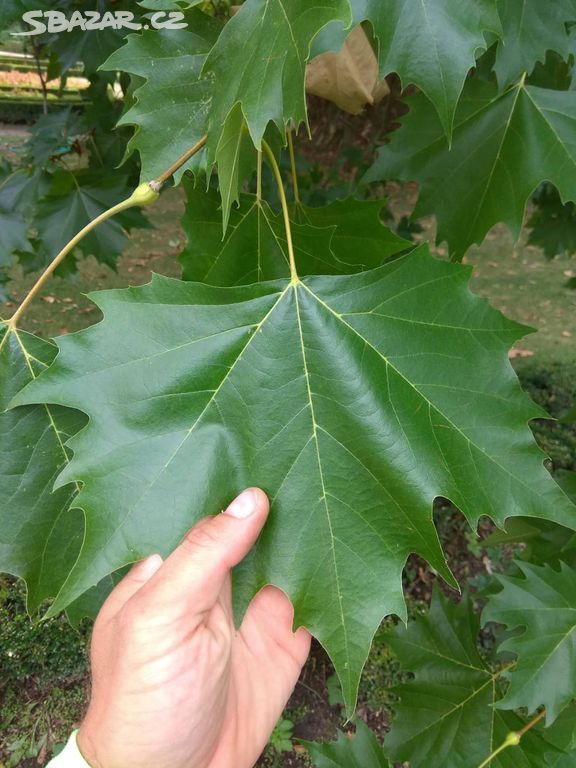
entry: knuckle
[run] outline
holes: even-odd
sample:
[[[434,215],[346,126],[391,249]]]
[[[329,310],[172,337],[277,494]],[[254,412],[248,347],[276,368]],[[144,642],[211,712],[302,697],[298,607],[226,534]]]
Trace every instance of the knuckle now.
[[[215,529],[213,518],[207,518],[199,523],[187,533],[182,543],[186,550],[191,554],[198,551],[207,550],[212,551],[217,548],[220,542],[218,533]]]

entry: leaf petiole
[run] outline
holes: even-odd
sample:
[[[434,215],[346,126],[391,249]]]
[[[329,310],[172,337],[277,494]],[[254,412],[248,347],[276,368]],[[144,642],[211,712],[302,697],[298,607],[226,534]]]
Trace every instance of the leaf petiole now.
[[[97,226],[118,213],[133,207],[147,205],[158,199],[159,193],[153,188],[152,183],[144,183],[137,188],[130,197],[102,213],[86,225],[56,256],[38,279],[19,307],[7,322],[8,331],[15,330],[19,321],[37,294],[53,273],[66,257],[80,242],[83,238]]]
[[[267,156],[276,180],[282,208],[286,233],[291,277],[291,283],[300,283],[296,268],[291,228],[287,200],[279,167],[272,150],[266,141],[262,139],[262,147]]]
[[[153,181],[140,184],[130,197],[102,213],[90,222],[68,242],[52,261],[41,275],[11,318],[6,321],[7,334],[16,329],[19,321],[37,294],[64,259],[81,241],[87,235],[97,226],[115,215],[132,207],[149,205],[158,199],[161,187],[174,173],[203,148],[208,136],[204,136],[188,150],[164,172]]]
[[[493,759],[506,749],[512,746],[517,746],[520,744],[522,737],[542,719],[544,718],[546,711],[542,710],[519,731],[512,731],[507,734],[501,745],[488,756],[477,768],[488,768],[488,767]]]

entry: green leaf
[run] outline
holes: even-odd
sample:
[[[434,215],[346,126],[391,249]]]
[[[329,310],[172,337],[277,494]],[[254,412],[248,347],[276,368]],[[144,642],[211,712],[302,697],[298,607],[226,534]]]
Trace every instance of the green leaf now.
[[[87,130],[82,117],[69,109],[60,109],[52,113],[42,115],[30,129],[30,136],[26,143],[26,153],[28,162],[37,167],[43,167],[48,165],[53,156],[69,153],[72,142],[79,134]]]
[[[564,527],[545,520],[515,518],[507,521],[506,531],[495,531],[483,541],[485,546],[520,543],[525,545],[517,556],[521,559],[534,564],[558,564],[560,560],[576,568],[576,533]],[[560,484],[565,493],[574,501],[576,499],[574,483],[575,473],[566,473]],[[559,481],[559,477],[555,476],[555,480]]]
[[[147,81],[134,92],[135,102],[117,124],[136,126],[135,134],[129,142],[127,152],[139,151],[142,163],[142,181],[148,181],[157,177],[181,156],[207,132],[207,118],[212,96],[213,85],[212,78],[200,79],[200,73],[208,52],[216,40],[221,27],[220,23],[197,10],[193,10],[186,13],[189,29],[177,30],[149,30],[137,35],[130,35],[125,45],[114,53],[101,67],[107,70],[122,70],[143,78]],[[197,172],[205,169],[205,153],[201,152],[175,173],[175,181],[179,181],[186,170]]]
[[[498,44],[494,69],[501,87],[505,87],[521,77],[523,73],[531,74],[537,62],[545,62],[547,51],[554,51],[565,59],[571,52],[572,42],[568,34],[567,23],[576,21],[576,2],[572,0],[555,0],[551,3],[544,3],[540,0],[498,0],[498,8],[502,22],[503,31],[502,40]]]
[[[241,195],[241,208],[231,210],[230,226],[222,239],[220,196],[215,190],[199,190],[186,179],[184,185],[187,195],[187,207],[181,223],[189,241],[180,258],[183,268],[183,278],[216,285],[237,285],[274,279],[290,275],[283,215],[272,212],[267,203],[252,195]],[[379,266],[390,256],[411,247],[410,243],[397,236],[381,223],[379,217],[382,201],[363,202],[349,200],[336,202],[322,208],[295,207],[293,217],[302,224],[292,223],[292,230],[296,259],[301,275],[316,274],[350,274]]]
[[[505,696],[498,704],[498,708],[513,709],[524,707],[531,713],[541,706],[546,707],[546,721],[549,726],[576,694],[576,640],[574,631],[576,627],[576,572],[563,563],[558,571],[546,565],[542,567],[519,561],[515,561],[524,577],[497,577],[504,589],[491,598],[483,614],[483,621],[503,624],[510,629],[526,628],[521,635],[508,638],[500,648],[518,654],[517,664],[510,673],[510,686]]]
[[[109,178],[83,171],[73,172],[58,169],[52,176],[51,184],[46,195],[41,201],[34,221],[41,244],[40,255],[44,263],[49,263],[70,240],[93,219],[114,205],[129,197],[132,192],[126,178],[118,175]],[[100,261],[114,268],[117,259],[129,242],[126,230],[132,227],[148,227],[148,223],[140,212],[134,209],[124,212],[104,222],[82,239],[79,247],[84,255],[93,255]],[[70,255],[67,259],[69,269],[74,266]]]
[[[222,202],[221,215],[223,232],[227,230],[232,205],[239,202],[240,194],[239,190],[241,181],[250,176],[255,165],[256,155],[247,131],[240,104],[236,104],[233,108],[225,125],[219,140],[215,156],[218,166],[218,181]]]
[[[393,72],[398,73],[404,86],[415,84],[433,103],[447,138],[451,137],[456,107],[469,71],[475,64],[476,53],[487,48],[486,35],[500,35],[501,27],[495,0],[437,0],[433,2],[418,0],[389,0],[384,3],[379,0],[352,0],[355,24],[365,20],[370,21],[379,45],[379,61],[381,78]]]
[[[235,120],[232,109],[239,103],[254,144],[258,149],[269,122],[274,122],[282,136],[287,122],[292,121],[297,126],[306,121],[305,82],[305,66],[309,56],[311,43],[320,30],[333,20],[341,20],[347,27],[351,21],[350,4],[345,0],[293,0],[289,3],[279,0],[247,0],[226,25],[205,63],[204,72],[213,75],[217,83],[210,112],[208,152],[210,164],[215,161],[221,136],[228,132],[227,119]]]
[[[563,204],[557,190],[549,184],[544,184],[533,197],[532,201],[535,205],[535,209],[527,223],[527,227],[531,229],[528,240],[529,244],[542,248],[547,258],[551,259],[557,256],[569,256],[576,252],[576,205],[572,203]]]
[[[29,254],[35,252],[29,240],[30,220],[30,215],[36,204],[38,196],[44,193],[47,188],[46,175],[39,171],[30,174],[23,168],[6,175],[0,183],[0,284],[4,284],[9,280],[7,270],[13,265],[16,252]]]
[[[46,195],[49,188],[51,175],[43,171],[37,170],[31,172],[27,169],[19,168],[5,177],[0,184],[0,210],[7,213],[12,212],[17,212],[25,218],[29,218],[33,215],[38,199]]]
[[[455,604],[436,590],[429,613],[411,623],[407,629],[400,627],[388,637],[388,644],[404,668],[414,673],[415,680],[394,688],[393,692],[400,697],[392,727],[385,740],[386,753],[395,761],[409,761],[414,768],[425,766],[429,768],[466,768],[479,765],[495,746],[491,736],[494,715],[491,706],[495,698],[497,673],[492,673],[487,669],[478,652],[476,645],[480,627],[478,618],[472,609],[470,598],[466,592],[460,604]]]
[[[21,331],[8,332],[5,326],[0,326],[0,572],[7,572],[25,579],[27,584],[27,607],[31,612],[37,609],[43,600],[54,595],[61,587],[78,554],[84,529],[83,517],[80,511],[68,512],[78,490],[75,484],[67,484],[53,494],[52,488],[57,476],[71,458],[64,442],[87,422],[85,417],[77,411],[44,405],[26,406],[7,411],[8,404],[17,393],[51,363],[56,353],[54,345]]]
[[[546,517],[570,526],[575,524],[574,508],[546,471],[526,421],[541,413],[522,392],[507,359],[507,350],[523,330],[467,290],[470,269],[433,259],[425,246],[380,268],[352,276],[324,276],[223,288],[156,277],[150,285],[92,295],[105,317],[98,325],[58,341],[60,352],[52,368],[15,398],[14,404],[49,402],[82,409],[90,418],[88,426],[69,443],[75,458],[59,478],[59,485],[74,480],[84,484],[76,504],[86,511],[87,529],[83,549],[52,610],[57,611],[113,570],[156,551],[166,556],[196,519],[215,512],[245,486],[260,485],[274,501],[272,519],[251,555],[237,571],[236,594],[241,607],[267,582],[280,586],[295,601],[295,623],[306,625],[328,650],[338,671],[348,712],[353,710],[360,673],[377,627],[385,614],[406,615],[400,575],[408,554],[416,551],[452,583],[432,520],[432,501],[439,495],[452,499],[473,524],[488,512],[500,526],[511,515]]]
[[[79,27],[65,33],[54,35],[49,44],[51,53],[56,57],[61,72],[65,73],[80,62],[83,66],[85,76],[93,76],[100,67],[123,43],[128,32],[126,29],[114,29],[110,27],[99,31],[95,34],[91,31],[83,31]]]
[[[344,200],[338,200],[322,207],[298,206],[293,214],[297,221],[305,222],[315,227],[336,227],[331,242],[331,249],[337,261],[347,266],[342,268],[342,272],[355,272],[373,268],[381,265],[385,259],[402,251],[413,248],[413,243],[399,236],[383,225],[380,215],[386,201],[381,199],[377,200],[363,201],[351,198]]]
[[[576,472],[568,470],[558,470],[555,474],[555,478],[556,480],[567,496],[576,502]]]
[[[24,218],[19,214],[14,212],[6,213],[0,209],[0,270],[11,267],[13,263],[13,254],[15,250],[29,251],[33,249],[28,239],[28,225]]]
[[[245,130],[258,150],[270,123],[277,128],[281,139],[285,144],[285,128],[291,122],[298,128],[302,122],[307,122],[305,91],[305,71],[313,40],[325,26],[338,19],[347,26],[351,20],[349,0],[293,0],[289,3],[279,0],[247,0],[226,25],[208,56],[203,69],[204,75],[213,77],[217,84],[209,111],[207,151],[208,167],[217,164],[223,203],[222,212],[225,231],[227,226],[230,206],[239,199],[239,182],[243,179],[238,165],[246,150]]]
[[[305,741],[301,742],[307,747],[313,765],[319,768],[389,768],[389,763],[375,735],[361,719],[354,720],[356,727],[356,734],[352,737],[340,731],[336,742],[320,743]]]
[[[576,91],[559,92],[532,87],[515,87],[500,95],[490,84],[471,80],[467,86],[456,116],[452,150],[448,148],[442,127],[426,98],[420,95],[410,100],[411,111],[389,145],[382,148],[375,163],[365,176],[365,182],[393,178],[418,181],[421,185],[420,196],[414,213],[417,217],[435,213],[438,223],[438,241],[447,240],[453,258],[461,258],[471,244],[480,243],[490,228],[498,222],[504,222],[515,237],[519,235],[527,200],[541,182],[548,180],[558,188],[562,201],[576,200],[576,147],[572,138],[576,127]]]
[[[70,604],[66,609],[66,614],[70,622],[74,627],[78,628],[82,619],[87,618],[95,620],[101,608],[109,594],[128,572],[131,569],[127,566],[111,574],[106,576],[96,585],[90,589]]]
[[[22,0],[0,0],[0,29],[5,30],[14,22],[20,18],[25,10],[21,1]]]
[[[565,753],[548,755],[549,759],[547,763],[551,768],[573,768],[576,758],[576,706],[573,704],[564,710],[556,721],[553,728],[553,743]]]
[[[23,14],[27,11],[34,10],[42,10],[48,7],[43,0],[0,0],[0,30],[4,31],[13,24],[21,19]]]
[[[510,731],[519,731],[525,723],[514,714],[497,712],[493,706],[498,698],[498,680],[504,669],[491,671],[478,652],[477,644],[480,627],[478,616],[474,613],[470,596],[466,592],[459,604],[455,604],[435,589],[429,613],[410,623],[407,629],[400,626],[388,637],[389,645],[405,669],[414,672],[414,680],[391,689],[400,698],[392,728],[385,740],[385,752],[395,761],[409,761],[412,768],[477,768],[504,740]],[[506,750],[490,763],[491,768],[543,768],[545,755],[561,752],[550,739],[549,731],[531,730],[523,737],[520,745]]]
[[[556,725],[549,728],[538,727],[528,731],[522,738],[520,745],[509,748],[499,754],[490,764],[490,768],[542,768],[548,766],[556,765],[555,760],[559,760],[565,757],[563,747],[556,744]],[[525,720],[510,712],[502,712],[494,711],[494,747],[498,746],[503,743],[508,734],[512,732],[518,733],[527,724]]]

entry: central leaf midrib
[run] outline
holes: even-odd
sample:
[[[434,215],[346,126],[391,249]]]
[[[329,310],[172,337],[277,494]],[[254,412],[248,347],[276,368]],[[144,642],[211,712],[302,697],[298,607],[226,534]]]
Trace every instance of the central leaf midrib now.
[[[349,687],[351,682],[349,660],[350,662],[349,644],[346,623],[344,613],[336,553],[335,538],[328,503],[328,496],[323,471],[317,432],[318,428],[318,423],[316,419],[311,388],[301,320],[299,297],[298,292],[302,283],[293,286],[296,308],[296,312],[304,372],[312,425],[312,433],[316,448],[316,454],[322,491],[322,500],[324,505],[330,537],[331,548],[339,609],[345,649],[345,656],[348,661],[347,670]]]
[[[510,128],[517,106],[520,93],[525,88],[521,85],[517,85],[510,111],[505,123],[503,130],[502,137],[497,150],[496,155],[490,169],[490,172],[479,202],[476,207],[476,212],[470,228],[472,231],[476,226],[480,216],[483,211],[485,201],[489,191],[492,192],[492,183],[496,169],[501,160],[503,149],[509,134]],[[493,105],[491,101],[489,106]]]

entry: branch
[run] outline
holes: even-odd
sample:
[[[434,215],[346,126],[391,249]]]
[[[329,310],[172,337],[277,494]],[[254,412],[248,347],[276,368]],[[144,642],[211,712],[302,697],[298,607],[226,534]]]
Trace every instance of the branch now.
[[[153,182],[150,183],[162,186],[170,177],[203,148],[207,140],[207,136],[205,135],[164,172]]]

